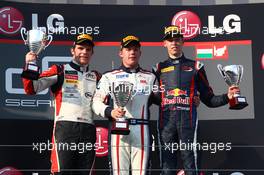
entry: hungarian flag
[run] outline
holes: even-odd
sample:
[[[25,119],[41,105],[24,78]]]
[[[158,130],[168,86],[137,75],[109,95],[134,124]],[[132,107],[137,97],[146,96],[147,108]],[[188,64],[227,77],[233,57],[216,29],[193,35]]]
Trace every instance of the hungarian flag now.
[[[196,56],[197,54],[196,58],[201,59],[212,59],[213,57],[213,47],[210,45],[206,45],[204,46],[200,46],[197,48],[196,49]]]
[[[228,59],[228,43],[226,43],[220,42],[222,43],[214,42],[209,42],[211,43],[201,44],[196,45],[196,59],[201,60],[212,59],[216,60],[217,59]]]

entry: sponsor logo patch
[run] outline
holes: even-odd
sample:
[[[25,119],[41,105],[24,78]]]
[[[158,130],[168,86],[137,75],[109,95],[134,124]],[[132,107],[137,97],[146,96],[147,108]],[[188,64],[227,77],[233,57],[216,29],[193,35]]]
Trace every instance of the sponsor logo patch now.
[[[85,95],[86,98],[91,98],[93,96],[91,92],[86,92]]]
[[[161,71],[162,73],[169,72],[174,70],[174,66],[172,66],[165,68],[161,69]]]
[[[67,82],[65,83],[76,84],[78,83],[78,80],[76,80],[66,79],[65,81]]]
[[[65,77],[65,79],[76,80],[78,80],[78,76],[76,75],[66,74]]]
[[[78,72],[76,71],[65,70],[65,74],[78,75]]]
[[[95,75],[92,73],[87,73],[85,76],[86,80],[96,80],[96,75]]]
[[[183,97],[173,97],[172,99],[164,98],[162,102],[163,105],[176,104],[180,104],[189,105],[190,101],[189,97],[181,98]]]
[[[145,84],[147,84],[147,81],[145,80],[140,80],[140,83]]]
[[[182,70],[188,72],[189,72],[193,71],[193,68],[188,66],[182,66]]]
[[[116,75],[117,80],[118,79],[127,78],[130,76],[127,74],[122,74],[120,75]]]
[[[187,96],[187,90],[182,90],[178,88],[170,90],[167,91],[167,96],[176,96],[174,97],[181,96]]]

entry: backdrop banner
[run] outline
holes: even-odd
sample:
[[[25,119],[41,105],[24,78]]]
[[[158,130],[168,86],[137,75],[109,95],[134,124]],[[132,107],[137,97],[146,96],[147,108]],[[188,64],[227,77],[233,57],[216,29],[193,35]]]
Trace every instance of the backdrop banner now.
[[[54,104],[48,89],[34,96],[29,96],[25,94],[20,76],[28,48],[22,39],[20,33],[22,26],[28,30],[39,28],[54,37],[50,45],[39,55],[38,64],[41,70],[45,70],[54,63],[64,63],[71,60],[70,48],[77,33],[87,33],[92,35],[96,44],[90,68],[103,72],[119,67],[120,61],[118,54],[121,38],[128,34],[137,35],[142,43],[142,55],[140,61],[142,67],[149,70],[159,61],[167,59],[167,54],[162,41],[165,27],[169,25],[177,25],[183,28],[183,33],[185,38],[184,53],[186,57],[204,63],[209,82],[216,94],[226,93],[228,87],[219,73],[217,67],[218,63],[224,66],[232,64],[244,65],[244,73],[240,84],[241,94],[246,97],[249,106],[241,110],[229,110],[228,105],[213,109],[201,104],[198,110],[199,122],[199,142],[203,144],[203,151],[201,151],[201,168],[204,173],[210,175],[264,175],[264,149],[263,128],[264,119],[262,110],[263,106],[264,72],[262,68],[263,42],[263,21],[261,17],[264,8],[264,4],[226,5],[206,6],[131,6],[56,4],[19,3],[12,2],[0,2],[0,45],[1,59],[0,70],[2,75],[0,89],[2,97],[0,103],[0,174],[11,171],[23,174],[49,174],[50,166],[50,147],[54,114]],[[95,174],[109,174],[107,141],[108,131],[108,121],[96,116],[97,134]],[[153,105],[150,109],[151,113],[151,129],[153,142],[151,150],[151,174],[159,174],[159,151],[156,125],[158,117],[158,107]],[[181,169],[181,163],[179,159],[179,169]]]

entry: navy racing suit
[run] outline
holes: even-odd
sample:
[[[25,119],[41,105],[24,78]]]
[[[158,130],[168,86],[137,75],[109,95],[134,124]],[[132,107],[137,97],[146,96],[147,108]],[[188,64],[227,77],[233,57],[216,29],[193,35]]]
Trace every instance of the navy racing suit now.
[[[198,61],[194,61],[186,58],[183,54],[179,59],[173,59],[169,58],[162,62],[157,63],[153,70],[154,74],[156,75],[161,87],[162,87],[166,90],[160,93],[162,101],[160,107],[160,113],[158,127],[160,141],[162,174],[171,175],[175,175],[177,166],[176,164],[177,160],[176,153],[169,149],[168,145],[172,146],[175,143],[195,144],[196,142],[198,122],[196,106],[193,102],[193,98],[200,93],[200,98],[203,103],[209,107],[218,107],[227,104],[229,100],[227,94],[220,95],[218,96],[214,95],[212,88],[209,85],[204,67],[202,63]],[[185,175],[197,175],[197,153],[195,147],[191,147],[190,149],[181,150],[181,156],[185,172]]]

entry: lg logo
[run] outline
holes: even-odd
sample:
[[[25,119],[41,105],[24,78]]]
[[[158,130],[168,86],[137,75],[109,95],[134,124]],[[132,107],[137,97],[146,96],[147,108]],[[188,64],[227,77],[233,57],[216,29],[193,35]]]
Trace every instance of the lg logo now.
[[[262,60],[261,63],[262,61],[261,65],[262,63],[262,68],[264,71],[264,54],[262,54]]]
[[[171,24],[174,25],[179,26],[184,37],[184,39],[190,39],[195,37],[199,34],[203,34],[208,35],[208,33],[211,37],[215,37],[218,34],[223,34],[240,33],[241,31],[241,20],[239,16],[235,14],[230,14],[224,17],[223,20],[222,24],[216,26],[215,21],[215,16],[213,15],[209,15],[208,18],[208,26],[203,26],[201,25],[201,21],[198,15],[190,11],[181,11],[177,13],[176,13],[172,20]]]
[[[234,172],[229,175],[245,175],[242,173],[238,172]],[[185,175],[184,170],[180,170],[177,174],[178,175]],[[218,173],[214,173],[211,175],[221,175]],[[205,173],[200,173],[200,175],[203,175]]]
[[[219,28],[215,27],[215,23],[214,18],[216,17],[212,16],[214,15],[208,16],[208,29],[210,34],[222,34],[226,32],[226,34],[236,33],[240,33],[241,31],[241,23],[240,18],[239,16],[234,14],[229,14],[231,15],[227,15],[223,20],[223,25],[218,27]]]
[[[234,172],[229,175],[245,175],[243,173],[239,172]],[[218,173],[213,173],[213,175],[221,175]]]
[[[201,27],[201,23],[200,19],[197,14],[194,13],[190,11],[183,11],[176,13],[172,20],[172,25],[175,25],[180,27],[184,37],[184,39],[190,39],[196,37],[199,33],[199,31]]]
[[[6,92],[8,92],[10,94],[25,94],[24,89],[22,88],[17,88],[13,87],[13,79],[14,75],[19,74],[19,75],[21,74],[23,70],[20,68],[8,68],[5,72],[5,86]],[[54,62],[59,63],[63,63],[61,64],[68,62],[73,58],[71,57],[61,57],[47,56],[42,59],[42,70],[47,70],[49,66],[49,63]],[[44,95],[43,94],[48,94],[48,89],[47,89],[43,91],[38,94]]]
[[[96,127],[96,142],[95,146],[96,154],[97,157],[103,157],[108,155],[108,129],[106,128],[100,127]]]
[[[17,9],[10,7],[4,7],[0,9],[0,34],[13,35],[17,34],[22,26],[23,24],[24,18],[20,11],[17,10]]]

